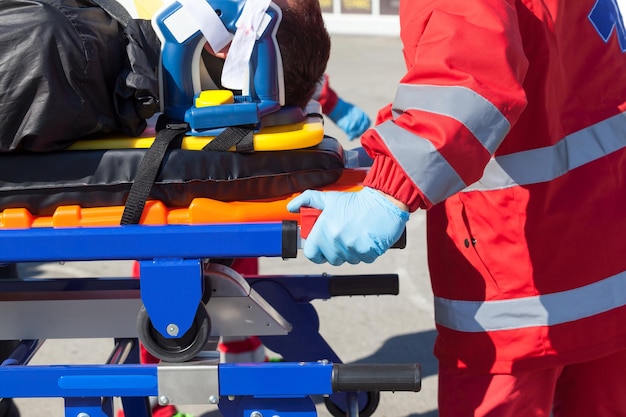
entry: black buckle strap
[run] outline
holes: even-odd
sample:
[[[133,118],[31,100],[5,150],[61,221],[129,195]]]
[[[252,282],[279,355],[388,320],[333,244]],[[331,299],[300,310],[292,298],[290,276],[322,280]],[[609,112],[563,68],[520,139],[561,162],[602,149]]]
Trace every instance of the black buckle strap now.
[[[238,126],[232,126],[226,128],[216,137],[213,140],[203,147],[203,150],[208,151],[218,151],[223,152],[227,151],[233,147],[239,152],[244,153],[254,152],[253,135],[254,130],[250,127]]]
[[[139,165],[125,205],[121,220],[121,225],[135,224],[139,224],[144,207],[156,178],[163,159],[168,148],[177,139],[182,139],[190,126],[186,123],[175,123],[171,122],[165,124],[165,128],[159,130],[152,145],[145,153]]]

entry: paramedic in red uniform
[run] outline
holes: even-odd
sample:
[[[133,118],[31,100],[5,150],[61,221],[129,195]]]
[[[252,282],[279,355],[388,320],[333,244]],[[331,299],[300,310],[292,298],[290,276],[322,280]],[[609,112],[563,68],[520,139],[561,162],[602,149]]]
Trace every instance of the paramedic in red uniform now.
[[[400,0],[401,37],[407,70],[397,89],[393,104],[381,111],[375,127],[364,134],[361,142],[374,160],[363,190],[355,193],[305,192],[287,207],[294,212],[304,205],[324,209],[304,246],[304,254],[316,263],[371,262],[389,248],[402,232],[411,211],[427,209],[427,239],[438,336],[434,349],[439,360],[439,413],[441,417],[488,416],[626,416],[626,30],[614,0],[440,0],[422,1]]]

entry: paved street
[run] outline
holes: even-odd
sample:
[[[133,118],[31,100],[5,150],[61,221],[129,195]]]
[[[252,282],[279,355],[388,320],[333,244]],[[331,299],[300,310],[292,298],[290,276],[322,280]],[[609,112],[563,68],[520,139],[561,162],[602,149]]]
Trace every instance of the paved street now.
[[[286,260],[271,258],[261,260],[261,274],[313,274],[326,272],[333,275],[395,273],[400,276],[400,292],[399,296],[338,297],[323,301],[315,301],[314,305],[320,317],[320,332],[344,362],[382,363],[391,362],[420,362],[423,370],[422,392],[417,393],[381,392],[381,402],[374,416],[387,417],[436,417],[436,361],[431,353],[435,336],[431,295],[426,264],[424,214],[419,212],[413,215],[409,223],[407,247],[403,250],[393,249],[370,265],[342,266],[315,265],[301,255],[296,259]],[[346,100],[359,104],[373,119],[378,108],[393,100],[396,84],[404,72],[400,40],[392,37],[362,37],[338,35],[333,37],[333,50],[328,70],[332,85]],[[48,339],[31,363],[39,364],[103,363],[109,355],[113,341],[106,339],[63,340]],[[97,263],[92,262],[62,264],[31,264],[22,266],[22,273],[26,276],[125,276],[131,268],[128,262]],[[23,417],[63,416],[63,401],[59,399],[18,399],[18,403]],[[218,417],[217,407],[208,405],[181,406],[181,411],[204,417]],[[359,145],[347,141],[341,132],[328,121],[327,134],[339,138],[347,149]],[[323,417],[331,416],[320,403],[319,415]]]

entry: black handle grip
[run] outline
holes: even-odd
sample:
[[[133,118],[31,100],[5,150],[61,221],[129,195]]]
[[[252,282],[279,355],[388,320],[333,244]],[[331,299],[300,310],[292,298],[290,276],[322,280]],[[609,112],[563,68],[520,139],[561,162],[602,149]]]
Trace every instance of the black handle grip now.
[[[391,248],[400,249],[404,249],[406,248],[407,238],[407,233],[406,228],[405,228],[399,239],[391,246]]]
[[[332,375],[332,388],[334,392],[345,391],[343,392],[363,391],[367,392],[390,391],[410,391],[417,392],[421,390],[421,369],[419,364],[334,364]]]
[[[376,274],[374,275],[360,275],[332,276],[329,280],[329,292],[330,296],[382,295],[399,295],[399,282],[397,274]]]
[[[283,259],[292,259],[297,257],[298,243],[298,225],[296,221],[282,221],[282,235],[281,250]]]

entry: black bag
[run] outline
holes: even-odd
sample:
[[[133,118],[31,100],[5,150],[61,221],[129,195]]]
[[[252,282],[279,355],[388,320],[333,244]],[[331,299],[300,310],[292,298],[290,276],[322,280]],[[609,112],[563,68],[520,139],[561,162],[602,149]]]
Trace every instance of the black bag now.
[[[97,4],[103,0],[0,0],[0,152],[27,151],[44,152],[63,149],[79,139],[116,132],[136,136],[144,130],[147,119],[159,110],[157,69],[160,45],[148,21],[114,18]]]

